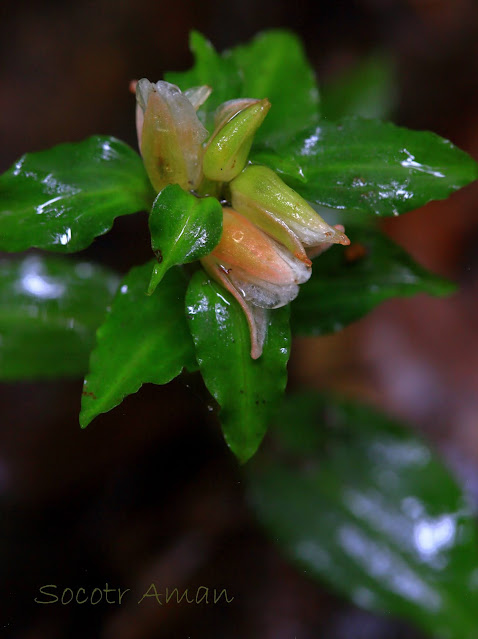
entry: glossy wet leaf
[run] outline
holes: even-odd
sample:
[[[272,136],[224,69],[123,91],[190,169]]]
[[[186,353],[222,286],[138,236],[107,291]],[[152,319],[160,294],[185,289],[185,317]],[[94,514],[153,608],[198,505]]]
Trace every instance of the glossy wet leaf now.
[[[152,246],[157,262],[154,266],[148,293],[152,293],[168,269],[175,265],[179,265],[200,259],[210,253],[220,240],[222,232],[222,208],[218,200],[212,197],[198,198],[187,192],[177,185],[169,185],[159,194],[154,203],[149,219],[149,225],[151,233]]]
[[[221,407],[219,415],[225,439],[228,445],[241,462],[246,462],[256,451],[265,433],[286,385],[287,377],[286,369],[290,347],[289,308],[285,307],[271,311],[266,340],[262,356],[254,361],[250,356],[250,333],[244,314],[236,300],[224,289],[209,279],[205,273],[198,271],[191,280],[186,297],[186,302],[190,328],[195,343],[197,360],[206,386]]]
[[[147,209],[151,206],[154,195],[139,155],[124,143],[111,137],[95,136],[81,142],[62,144],[48,150],[26,154],[5,173],[0,178],[0,251],[21,251],[34,247],[60,252],[74,252],[85,248],[91,244],[94,238],[109,231],[116,217]]]
[[[137,392],[143,383],[166,384],[177,376],[185,366],[195,370],[194,349],[184,313],[184,298],[187,282],[179,269],[170,270],[152,296],[147,296],[146,292],[153,263],[149,262],[130,271],[122,281],[104,322],[97,331],[97,344],[91,355],[89,372],[85,378],[80,419],[81,426],[86,427],[96,416],[117,406],[127,395]]]
[[[255,143],[293,136],[306,127],[317,124],[319,117],[319,95],[313,71],[307,60],[300,40],[293,33],[283,30],[271,30],[260,34],[247,44],[234,48],[230,53],[238,68],[243,80],[240,97],[268,98],[272,106],[271,110],[255,136]]]
[[[317,127],[309,129],[289,143],[277,144],[273,152],[264,150],[254,154],[253,160],[265,164],[278,171],[286,182],[298,190],[303,197],[318,204],[335,208],[352,210],[365,215],[397,215],[424,205],[429,201],[446,198],[450,193],[478,178],[478,165],[470,156],[434,133],[410,130],[379,121],[359,118],[347,118],[336,124],[324,121]]]
[[[295,335],[319,335],[341,330],[350,323],[359,319],[385,300],[398,297],[407,297],[420,293],[438,296],[443,296],[452,293],[456,288],[454,284],[430,272],[421,266],[405,251],[376,228],[365,228],[347,227],[347,233],[351,241],[350,247],[333,246],[314,260],[311,279],[301,286],[299,295],[292,305],[292,330]]]
[[[347,116],[359,116],[367,118],[389,119],[395,106],[397,97],[397,81],[395,67],[390,58],[384,54],[376,54],[360,61],[354,66],[333,79],[328,84],[324,84],[321,90],[321,114],[325,119],[338,120]]]
[[[81,376],[86,372],[90,353],[95,343],[95,331],[102,321],[106,312],[106,307],[112,298],[118,282],[117,276],[107,269],[88,262],[30,255],[20,260],[4,259],[0,261],[0,380],[39,379],[66,376]]]
[[[323,581],[361,607],[412,621],[438,639],[475,639],[478,597],[478,549],[475,522],[464,495],[442,463],[423,441],[384,416],[364,407],[309,395],[291,398],[279,415],[276,428],[272,430],[278,441],[277,454],[256,459],[250,468],[250,499],[257,516],[271,537],[308,577]]]
[[[183,91],[196,86],[209,85],[213,90],[203,107],[198,111],[210,133],[212,133],[214,112],[221,103],[238,97],[241,85],[241,80],[235,62],[228,56],[219,54],[211,43],[200,32],[192,31],[190,35],[190,48],[194,56],[194,65],[190,70],[183,72],[170,72],[165,74],[165,80],[176,85]]]

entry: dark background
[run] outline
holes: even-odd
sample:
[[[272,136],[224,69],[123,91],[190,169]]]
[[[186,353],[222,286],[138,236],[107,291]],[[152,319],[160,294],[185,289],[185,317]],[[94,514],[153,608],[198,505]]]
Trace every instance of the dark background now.
[[[191,638],[330,639],[394,639],[420,636],[396,622],[364,613],[331,595],[285,563],[256,526],[244,502],[240,471],[223,443],[204,389],[194,376],[163,388],[147,386],[111,413],[100,417],[85,431],[79,431],[77,418],[82,380],[4,385],[0,387],[0,497],[2,508],[0,531],[1,604],[0,636],[24,639],[99,637],[107,639]],[[71,4],[57,1],[3,3],[0,12],[0,170],[6,170],[21,154],[98,133],[112,134],[135,146],[134,101],[127,88],[132,78],[160,79],[165,70],[182,70],[191,64],[187,35],[191,28],[204,32],[220,50],[245,41],[263,28],[290,27],[301,36],[320,81],[326,82],[367,54],[380,50],[390,55],[397,68],[398,100],[394,121],[405,126],[434,130],[478,158],[478,7],[474,0],[218,1],[79,0]],[[389,302],[339,335],[315,340],[296,340],[290,370],[290,388],[331,388],[372,402],[405,419],[437,446],[478,504],[478,241],[477,188],[474,184],[448,199],[386,223],[386,230],[424,265],[461,283],[461,291],[447,299],[416,298]],[[121,272],[150,257],[145,215],[119,219],[112,232],[81,254],[109,264]],[[32,602],[40,585],[102,587],[131,588],[122,605],[44,606]],[[234,602],[212,606],[159,606],[152,600],[137,606],[137,598],[154,581],[162,586],[226,588]]]

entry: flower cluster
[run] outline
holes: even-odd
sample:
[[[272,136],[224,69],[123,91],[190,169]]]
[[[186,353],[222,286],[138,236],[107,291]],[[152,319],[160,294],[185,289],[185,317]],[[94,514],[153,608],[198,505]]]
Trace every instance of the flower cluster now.
[[[136,118],[139,148],[150,180],[157,193],[169,184],[176,184],[200,197],[212,194],[223,202],[223,232],[221,240],[212,252],[200,262],[209,275],[224,286],[237,300],[245,313],[251,333],[251,356],[256,359],[261,355],[267,327],[267,310],[284,306],[297,296],[300,284],[306,282],[311,274],[311,258],[335,243],[350,244],[342,226],[328,225],[299,194],[286,185],[276,173],[267,167],[248,163],[248,157],[255,133],[264,120],[271,106],[268,100],[242,98],[225,102],[215,111],[214,132],[210,136],[196,112],[211,94],[211,88],[203,86],[190,89],[183,93],[174,85],[161,81],[154,84],[143,78],[136,85],[137,113]]]

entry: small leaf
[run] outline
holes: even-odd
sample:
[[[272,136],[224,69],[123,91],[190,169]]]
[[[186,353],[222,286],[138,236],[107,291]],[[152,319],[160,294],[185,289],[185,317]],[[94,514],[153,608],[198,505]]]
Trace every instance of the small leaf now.
[[[352,210],[365,215],[396,215],[418,208],[431,200],[444,199],[452,192],[478,178],[478,165],[471,157],[444,139],[430,132],[413,131],[380,121],[357,118],[347,118],[338,123],[322,122],[318,127],[307,130],[290,143],[277,144],[273,152],[266,150],[255,152],[252,160],[266,165],[280,173],[285,181],[298,190],[303,197],[318,204],[335,208]]]
[[[258,35],[248,44],[234,48],[230,53],[240,72],[243,82],[239,97],[268,98],[272,106],[271,110],[255,136],[255,144],[280,138],[288,139],[306,127],[317,125],[319,117],[319,95],[313,71],[305,55],[300,39],[292,33],[284,30],[271,30]]]
[[[152,266],[150,262],[130,270],[122,282],[105,321],[97,332],[97,345],[91,356],[90,371],[85,378],[80,423],[83,429],[99,414],[110,410],[119,404],[125,396],[137,392],[143,383],[166,384],[177,376],[185,366],[191,369],[195,368],[194,350],[184,313],[184,296],[187,282],[179,269],[170,270],[153,296],[148,297],[145,292]]]
[[[464,495],[441,462],[424,442],[383,415],[361,406],[308,395],[290,398],[280,413],[275,431],[279,444],[279,456],[257,458],[249,469],[251,501],[257,516],[273,540],[312,578],[325,582],[361,607],[410,620],[435,637],[445,639],[475,639],[478,597],[478,551],[476,530],[471,510]]]
[[[378,230],[372,227],[367,228],[347,227],[346,231],[351,240],[351,244],[348,248],[333,247],[315,259],[310,280],[301,286],[299,295],[292,306],[292,327],[294,335],[320,335],[341,330],[347,325],[359,319],[385,300],[397,297],[406,297],[421,293],[442,296],[452,293],[456,288],[451,282],[433,274],[415,262],[412,257]]]
[[[165,74],[165,80],[176,85],[183,91],[196,86],[206,85],[212,88],[212,93],[203,106],[198,111],[210,133],[212,132],[214,115],[216,108],[225,101],[239,97],[241,81],[236,65],[232,59],[221,55],[216,52],[213,46],[203,35],[196,31],[192,31],[190,35],[190,48],[195,58],[194,66],[190,70],[183,72],[170,72]]]
[[[34,247],[60,252],[72,252],[82,250],[91,244],[94,238],[109,231],[116,217],[150,208],[154,195],[139,155],[123,142],[110,137],[95,136],[81,142],[59,145],[48,150],[27,154],[0,177],[0,251],[21,251]]]
[[[329,84],[324,84],[321,97],[321,111],[323,118],[337,120],[347,116],[360,116],[365,118],[388,119],[391,115],[395,105],[397,96],[396,88],[398,84],[394,65],[389,57],[383,53],[371,56],[360,61],[353,67],[332,80]]]
[[[117,276],[105,268],[88,262],[75,262],[58,258],[47,258],[36,255],[30,255],[20,260],[0,260],[0,380],[40,379],[64,376],[82,376],[88,368],[88,358],[95,341],[95,331],[104,318],[106,307],[112,298],[118,282]]]
[[[157,262],[154,266],[148,294],[153,292],[169,268],[173,266],[191,262],[199,259],[210,253],[220,240],[222,232],[222,208],[218,200],[212,197],[198,198],[191,194],[184,191],[177,185],[169,185],[159,194],[154,203],[149,220],[153,251],[157,258]]]
[[[268,424],[277,407],[280,398],[285,388],[287,377],[286,369],[290,348],[289,308],[285,307],[270,312],[267,335],[262,356],[254,361],[250,356],[250,337],[247,322],[239,305],[229,293],[207,277],[204,272],[198,271],[191,280],[186,297],[186,303],[191,331],[195,344],[198,364],[207,387],[221,407],[220,418],[225,439],[232,451],[243,464],[254,455],[267,429]]]

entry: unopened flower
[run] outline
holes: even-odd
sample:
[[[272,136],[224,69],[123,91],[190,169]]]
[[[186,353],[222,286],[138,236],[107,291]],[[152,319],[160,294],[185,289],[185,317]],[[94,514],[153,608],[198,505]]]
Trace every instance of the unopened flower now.
[[[159,192],[168,184],[176,183],[186,190],[196,189],[202,178],[202,144],[209,135],[199,119],[191,99],[198,105],[208,96],[208,87],[202,87],[193,90],[189,96],[183,93],[174,85],[161,81],[154,84],[143,78],[136,85],[137,109],[137,125],[138,141],[146,170],[154,188]]]
[[[247,219],[231,208],[223,208],[223,232],[221,240],[211,254],[201,260],[206,271],[229,290],[240,303],[246,315],[251,332],[251,357],[256,358],[261,355],[265,334],[265,309],[272,309],[282,307],[294,299],[298,295],[299,285],[308,280],[311,274],[311,268],[296,258],[284,247],[258,228]]]
[[[250,165],[229,185],[232,206],[257,226],[283,244],[299,259],[309,264],[311,263],[307,256],[306,249],[321,246],[325,243],[330,244],[336,243],[348,245],[350,242],[344,233],[325,222],[299,194],[285,184],[274,171],[264,166]]]
[[[224,103],[218,110],[215,119],[216,129],[211,137],[204,154],[203,167],[205,177],[215,181],[228,182],[234,179],[245,167],[255,133],[264,120],[271,106],[267,99],[259,100],[241,99]]]
[[[211,89],[206,86],[193,88],[183,93],[179,88],[166,82],[152,83],[144,79],[136,84],[138,141],[148,176],[158,192],[169,184],[178,184],[187,191],[216,196],[232,205],[223,206],[223,231],[221,240],[210,254],[200,260],[204,268],[212,278],[221,283],[238,301],[246,316],[251,336],[251,356],[256,359],[261,355],[265,337],[269,310],[285,306],[297,296],[300,285],[308,280],[311,274],[311,259],[335,243],[347,245],[349,241],[342,226],[333,227],[323,220],[301,196],[283,182],[275,172],[264,166],[246,165],[254,136],[272,106],[267,99],[242,98],[225,102],[216,111],[213,131],[210,137],[195,112],[208,99]]]

